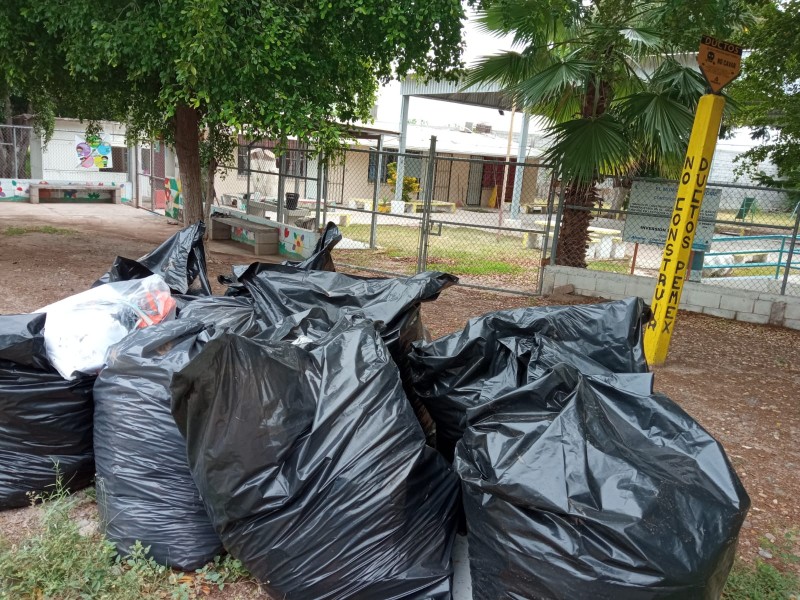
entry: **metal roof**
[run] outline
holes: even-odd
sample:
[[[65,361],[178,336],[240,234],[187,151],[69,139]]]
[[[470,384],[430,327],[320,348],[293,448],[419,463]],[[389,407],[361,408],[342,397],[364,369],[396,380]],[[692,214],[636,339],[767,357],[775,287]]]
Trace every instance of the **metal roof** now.
[[[401,95],[406,96],[412,96],[489,108],[505,110],[512,110],[512,100],[499,84],[493,83],[476,85],[465,87],[463,82],[445,81],[438,81],[422,82],[407,76],[401,83]]]

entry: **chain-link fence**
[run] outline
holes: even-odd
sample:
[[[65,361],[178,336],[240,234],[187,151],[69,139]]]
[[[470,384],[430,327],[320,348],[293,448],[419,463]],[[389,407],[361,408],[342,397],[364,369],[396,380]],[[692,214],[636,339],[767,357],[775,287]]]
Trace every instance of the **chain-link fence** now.
[[[328,219],[337,221],[345,238],[336,248],[336,263],[351,268],[406,275],[427,270],[439,270],[457,275],[463,285],[533,294],[539,290],[543,243],[549,223],[548,215],[552,207],[552,175],[550,169],[531,160],[523,164],[496,158],[460,156],[436,152],[433,146],[427,153],[398,152],[376,148],[352,148],[331,162],[328,171],[325,213]],[[402,171],[403,183],[398,187],[397,180]]]
[[[689,276],[690,281],[769,293],[800,295],[800,260],[795,249],[800,218],[800,191],[723,183],[709,183],[706,188],[694,241]],[[669,180],[637,179],[632,181],[606,181],[592,189],[565,187],[560,193],[551,257],[552,263],[589,269],[655,277],[658,273],[677,190],[677,182]]]
[[[0,179],[30,178],[31,168],[30,144],[33,131],[31,127],[0,125]]]
[[[322,157],[310,147],[290,141],[287,148],[281,151],[272,140],[250,140],[242,138],[233,155],[220,166],[214,182],[215,202],[219,205],[238,210],[248,215],[276,223],[282,223],[303,229],[314,230],[323,224],[322,178],[323,168]]]
[[[335,249],[336,265],[345,270],[407,275],[427,270],[441,270],[457,275],[465,285],[530,294],[539,293],[544,240],[548,239],[553,200],[552,170],[531,159],[522,163],[489,157],[457,156],[436,152],[434,143],[426,153],[383,148],[381,143],[350,147],[328,158],[320,157],[313,150],[290,141],[287,149],[279,149],[270,141],[241,139],[235,154],[223,164],[215,180],[215,192],[220,205],[266,220],[265,225],[280,223],[311,231],[331,220],[338,225],[344,238]]]

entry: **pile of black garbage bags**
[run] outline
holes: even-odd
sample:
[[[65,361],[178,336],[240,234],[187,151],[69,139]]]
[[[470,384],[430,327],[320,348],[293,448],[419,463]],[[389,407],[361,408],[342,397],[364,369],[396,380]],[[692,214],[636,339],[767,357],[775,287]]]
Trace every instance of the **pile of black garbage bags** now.
[[[639,299],[561,307],[535,307],[495,312],[469,320],[464,330],[430,342],[421,318],[421,303],[434,300],[457,278],[433,271],[406,278],[363,278],[335,272],[331,252],[341,236],[333,224],[327,227],[312,257],[298,264],[234,266],[225,295],[211,295],[203,246],[204,226],[200,223],[185,229],[138,261],[119,257],[95,286],[155,279],[167,285],[172,305],[153,291],[110,312],[128,328],[122,339],[109,344],[101,368],[64,374],[48,356],[47,312],[0,317],[0,508],[22,507],[51,490],[58,480],[73,491],[95,483],[103,531],[123,555],[139,540],[158,562],[182,570],[197,569],[225,550],[240,560],[275,599],[449,599],[453,592],[453,549],[459,531],[466,534],[474,599],[719,598],[730,568],[749,499],[720,445],[672,400],[657,394],[642,351],[642,333],[648,310]],[[107,301],[95,299],[79,308],[107,307]]]

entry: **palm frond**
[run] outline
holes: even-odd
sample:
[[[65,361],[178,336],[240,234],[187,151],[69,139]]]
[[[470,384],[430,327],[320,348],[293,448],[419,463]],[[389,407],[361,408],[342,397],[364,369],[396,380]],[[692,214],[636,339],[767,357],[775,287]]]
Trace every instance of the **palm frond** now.
[[[636,46],[644,47],[650,50],[660,47],[663,43],[663,38],[658,31],[642,27],[628,26],[619,30],[620,35],[632,44]]]
[[[578,183],[591,183],[599,174],[612,175],[624,173],[631,167],[631,157],[624,124],[609,112],[598,117],[589,119],[576,119],[552,126],[548,131],[548,136],[553,142],[544,155],[545,160],[557,166],[561,178]]]
[[[682,154],[685,149],[694,119],[692,111],[669,92],[643,91],[618,100],[617,106],[623,122],[636,133],[636,137],[643,139],[646,144],[658,148],[662,155]]]
[[[479,30],[497,36],[514,35],[514,43],[538,46],[544,45],[561,37],[579,21],[581,12],[581,3],[574,0],[498,0],[493,2],[484,10],[479,12],[476,18]]]
[[[558,59],[548,66],[529,77],[518,80],[515,86],[515,92],[524,104],[528,106],[540,106],[549,102],[562,100],[566,91],[575,88],[585,88],[586,82],[596,69],[596,63],[582,60],[574,55],[563,59]]]
[[[705,93],[707,85],[702,75],[691,67],[684,65],[670,57],[664,59],[656,68],[650,78],[651,86],[657,90],[669,90],[673,96],[694,107],[701,96]]]
[[[498,83],[504,86],[511,87],[523,80],[530,78],[538,71],[548,66],[550,61],[546,53],[535,54],[508,51],[480,58],[467,72],[464,82],[464,87],[485,83]]]

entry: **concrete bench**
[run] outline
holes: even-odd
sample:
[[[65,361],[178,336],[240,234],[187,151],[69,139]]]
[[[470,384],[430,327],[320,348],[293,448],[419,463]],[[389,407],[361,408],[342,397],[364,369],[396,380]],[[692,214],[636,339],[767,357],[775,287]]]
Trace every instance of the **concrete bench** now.
[[[279,233],[276,227],[258,224],[232,216],[222,216],[215,214],[211,216],[210,240],[229,240],[252,248],[255,256],[266,256],[278,254],[278,247]],[[253,241],[249,242],[249,238],[235,237],[235,229],[240,229],[253,234]]]
[[[457,208],[455,203],[439,201],[431,201],[431,212],[436,213],[444,212],[455,213]],[[418,213],[423,211],[424,205],[424,201],[410,201],[405,203],[405,213]]]
[[[40,191],[45,190],[75,191],[100,192],[110,193],[110,197],[109,201],[119,205],[122,201],[122,188],[116,186],[106,185],[80,184],[81,183],[67,184],[40,184],[32,183],[29,187],[29,202],[33,204],[40,204]]]

